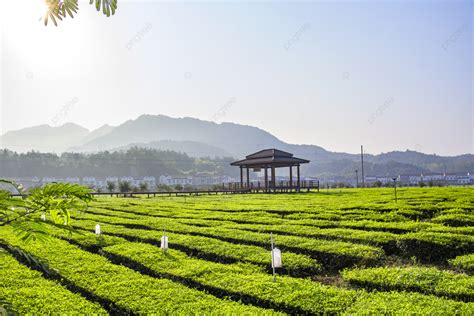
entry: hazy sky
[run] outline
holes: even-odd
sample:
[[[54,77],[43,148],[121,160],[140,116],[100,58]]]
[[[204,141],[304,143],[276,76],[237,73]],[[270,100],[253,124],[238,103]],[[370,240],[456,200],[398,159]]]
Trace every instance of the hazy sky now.
[[[257,126],[288,142],[314,144],[333,151],[357,152],[361,143],[371,153],[409,149],[446,155],[474,152],[473,73],[473,1],[382,1],[306,2],[195,2],[119,1],[119,8],[115,17],[105,18],[85,1],[80,1],[79,14],[74,18],[46,27],[38,20],[42,13],[42,0],[14,1],[0,0],[2,35],[0,57],[1,76],[0,132],[41,124],[58,125],[71,121],[90,129],[96,128],[106,123],[116,125],[143,114],[163,114],[175,117],[187,116],[220,122],[227,121]]]

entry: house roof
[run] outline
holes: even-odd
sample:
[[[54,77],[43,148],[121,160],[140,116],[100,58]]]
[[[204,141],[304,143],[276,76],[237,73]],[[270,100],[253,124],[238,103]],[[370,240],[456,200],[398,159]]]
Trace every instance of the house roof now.
[[[269,167],[282,167],[293,166],[299,164],[308,163],[311,161],[303,159],[294,157],[293,158],[293,154],[280,150],[272,148],[274,149],[265,149],[247,156],[246,155],[246,159],[241,160],[231,163],[231,165],[236,166],[243,166],[256,168]]]

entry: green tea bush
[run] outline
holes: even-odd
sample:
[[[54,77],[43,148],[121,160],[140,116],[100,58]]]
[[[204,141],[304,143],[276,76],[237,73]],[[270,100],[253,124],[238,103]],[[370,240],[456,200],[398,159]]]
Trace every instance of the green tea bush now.
[[[164,275],[188,285],[200,287],[222,297],[230,297],[234,300],[240,300],[261,306],[278,309],[293,314],[338,313],[347,308],[358,295],[357,291],[339,289],[323,285],[309,280],[278,276],[274,283],[272,276],[245,265],[227,265],[209,262],[202,260],[190,258],[181,252],[170,249],[164,254],[160,249],[146,244],[133,243],[112,246],[104,248],[104,252],[129,258],[145,266],[160,275]]]
[[[281,249],[290,252],[295,252],[311,256],[317,259],[327,266],[333,269],[337,269],[359,263],[366,264],[373,263],[381,259],[384,254],[380,248],[371,246],[339,241],[333,241],[293,236],[280,235],[274,234],[277,243]],[[235,229],[216,227],[196,227],[188,225],[175,225],[170,224],[166,229],[177,234],[185,234],[198,235],[220,239],[229,242],[239,244],[253,245],[263,247],[268,247],[270,243],[270,237],[268,233],[260,233]],[[163,226],[163,221],[145,221],[141,223],[158,230]],[[135,234],[143,236],[148,232],[136,229],[132,230],[123,230],[124,234]]]
[[[464,256],[459,256],[453,259],[450,259],[449,262],[453,267],[459,268],[469,273],[473,274],[474,272],[474,253],[470,253],[472,254],[462,255]]]
[[[319,228],[310,226],[296,225],[256,225],[246,224],[232,225],[228,224],[220,227],[247,230],[257,232],[264,232],[268,233],[273,232],[280,233],[284,235],[292,235],[306,237],[312,237],[331,240],[349,241],[383,247],[385,251],[390,253],[396,250],[396,245],[397,235],[387,232],[369,231],[341,228]]]
[[[456,227],[448,226],[436,225],[438,226],[433,226],[424,230],[427,232],[447,233],[460,234],[469,235],[473,236],[474,234],[474,226],[462,226]]]
[[[213,261],[224,263],[230,263],[239,261],[246,262],[262,266],[269,269],[271,263],[269,254],[270,250],[258,246],[235,244],[229,243],[218,239],[202,236],[174,233],[174,226],[169,224],[167,233],[171,245],[198,257]],[[151,243],[159,246],[162,233],[161,231],[154,230],[132,229],[117,225],[102,223],[102,228],[104,237],[111,238],[110,234],[113,234],[134,240]],[[290,252],[285,252],[285,259],[286,262],[284,272],[291,275],[302,276],[315,273],[321,269],[321,265],[315,260],[306,255],[298,254]],[[91,230],[95,226],[94,222],[82,220],[75,223],[75,227]]]
[[[459,255],[474,252],[474,236],[446,233],[418,232],[416,233],[410,233],[399,236],[397,244],[404,256],[409,257],[415,256],[425,262],[442,262]]]
[[[158,279],[146,276],[122,266],[110,263],[107,259],[99,255],[88,253],[65,241],[54,239],[54,247],[45,247],[41,244],[35,242],[25,243],[19,240],[11,230],[5,228],[0,230],[0,237],[10,244],[20,248],[45,261],[50,267],[59,271],[62,277],[89,291],[102,300],[107,300],[116,305],[119,310],[118,313],[149,313],[159,311],[163,313],[182,313],[186,314],[205,313],[216,313],[220,314],[237,313],[273,313],[273,311],[244,305],[234,302],[222,300],[210,295],[184,286],[165,279]]]
[[[84,213],[74,212],[72,224],[78,233],[67,234],[51,225],[52,244],[23,243],[10,229],[0,228],[0,238],[41,260],[49,270],[48,280],[41,274],[36,274],[38,286],[45,281],[58,293],[73,294],[90,305],[84,308],[78,300],[76,308],[88,314],[107,312],[113,314],[264,314],[281,312],[291,314],[450,314],[472,315],[474,310],[472,303],[462,302],[472,300],[472,276],[445,271],[448,260],[454,271],[472,273],[474,227],[472,223],[474,196],[469,188],[399,188],[397,204],[393,198],[393,189],[345,189],[306,194],[247,194],[133,198],[98,197]],[[58,296],[56,308],[47,300],[44,306],[25,289],[17,290],[15,281],[16,267],[9,265],[0,274],[0,305],[12,303],[21,314],[63,314],[62,304],[67,308],[66,297]],[[270,232],[272,232],[277,246],[282,250],[283,268],[278,269],[276,283],[271,280]],[[163,226],[166,226],[170,249],[166,255],[159,249]],[[429,262],[432,268],[406,266],[408,260],[415,262]],[[94,225],[101,224],[102,233],[98,238],[94,233]],[[36,264],[34,260],[21,266],[28,271]],[[10,292],[3,292],[3,279]],[[341,274],[337,272],[343,268],[351,268]],[[368,268],[375,265],[392,268]],[[39,294],[43,291],[32,286]],[[18,296],[12,297],[13,290]]]
[[[355,285],[371,289],[377,289],[386,291],[395,290],[403,291],[406,290],[419,292],[468,301],[474,301],[474,278],[465,274],[459,274],[449,271],[445,271],[432,267],[379,267],[375,268],[344,270],[341,274],[343,279]]]
[[[345,315],[472,315],[474,312],[474,303],[466,303],[443,299],[435,296],[424,295],[419,293],[395,292],[374,292],[361,297],[344,312]]]
[[[459,227],[460,226],[474,226],[474,213],[455,209],[457,210],[452,210],[444,212],[440,215],[432,219],[433,222],[449,226]]]
[[[73,293],[54,281],[45,279],[40,272],[28,269],[25,265],[19,263],[15,258],[8,254],[0,248],[0,297],[10,303],[12,309],[20,314],[100,314],[107,315],[108,313],[97,303],[90,302],[78,294]]]

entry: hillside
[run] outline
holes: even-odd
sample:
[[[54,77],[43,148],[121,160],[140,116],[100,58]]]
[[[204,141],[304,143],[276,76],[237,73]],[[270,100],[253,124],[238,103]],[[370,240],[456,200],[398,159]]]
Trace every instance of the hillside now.
[[[163,151],[173,151],[181,153],[185,153],[193,157],[230,157],[233,155],[228,152],[220,148],[204,143],[188,141],[159,140],[161,141],[157,141],[146,143],[133,143],[123,146],[116,148],[111,149],[111,151],[123,151],[135,147],[153,149]]]
[[[205,121],[193,118],[173,118],[162,115],[143,115],[134,120],[130,120],[116,127],[109,133],[105,135],[76,148],[79,151],[91,151],[103,149],[110,149],[135,143],[148,143],[156,141],[189,141],[203,143],[220,148],[230,153],[236,157],[256,151],[264,147],[282,147],[286,144],[267,132],[255,127],[242,125],[231,123],[224,123],[218,124],[213,122]]]
[[[133,120],[129,120],[115,127],[107,125],[91,132],[77,125],[69,123],[59,127],[52,127],[44,125],[6,133],[0,137],[0,147],[20,152],[25,152],[32,149],[44,152],[90,152],[125,150],[134,147],[176,151],[192,157],[232,157],[236,159],[265,148],[276,148],[293,153],[295,156],[309,159],[311,163],[302,167],[302,172],[307,175],[318,176],[323,179],[340,178],[353,178],[354,170],[360,168],[360,155],[355,154],[332,152],[315,145],[302,145],[285,143],[273,135],[257,127],[230,123],[218,123],[191,118],[174,118],[162,115],[143,115]],[[474,172],[474,155],[468,154],[452,157],[433,155],[412,151],[394,151],[377,155],[365,154],[366,175],[385,175],[414,174],[434,172]]]
[[[0,137],[0,147],[20,152],[23,152],[33,150],[45,152],[60,152],[65,150],[74,144],[77,144],[89,134],[88,130],[76,124],[71,123],[67,123],[58,127],[52,127],[48,125],[43,125],[21,129],[21,130],[7,132]]]
[[[80,144],[81,145],[88,143],[98,138],[106,135],[111,132],[114,128],[114,127],[107,124],[99,128],[88,133],[85,137],[81,139]]]

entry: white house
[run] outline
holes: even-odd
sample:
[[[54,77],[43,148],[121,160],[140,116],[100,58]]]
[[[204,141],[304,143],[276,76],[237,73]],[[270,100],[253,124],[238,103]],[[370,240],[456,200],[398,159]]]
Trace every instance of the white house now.
[[[423,175],[410,175],[409,178],[409,183],[412,185],[416,185],[420,182],[423,181]]]
[[[467,175],[458,175],[457,180],[458,184],[463,185],[471,184],[470,183],[471,181],[469,173],[465,174]]]
[[[161,175],[159,178],[159,182],[160,184],[171,185],[192,185],[193,183],[193,178],[191,177],[172,177],[168,175]]]
[[[152,176],[145,176],[142,181],[142,183],[146,183],[149,190],[154,190],[156,186],[156,178]]]

